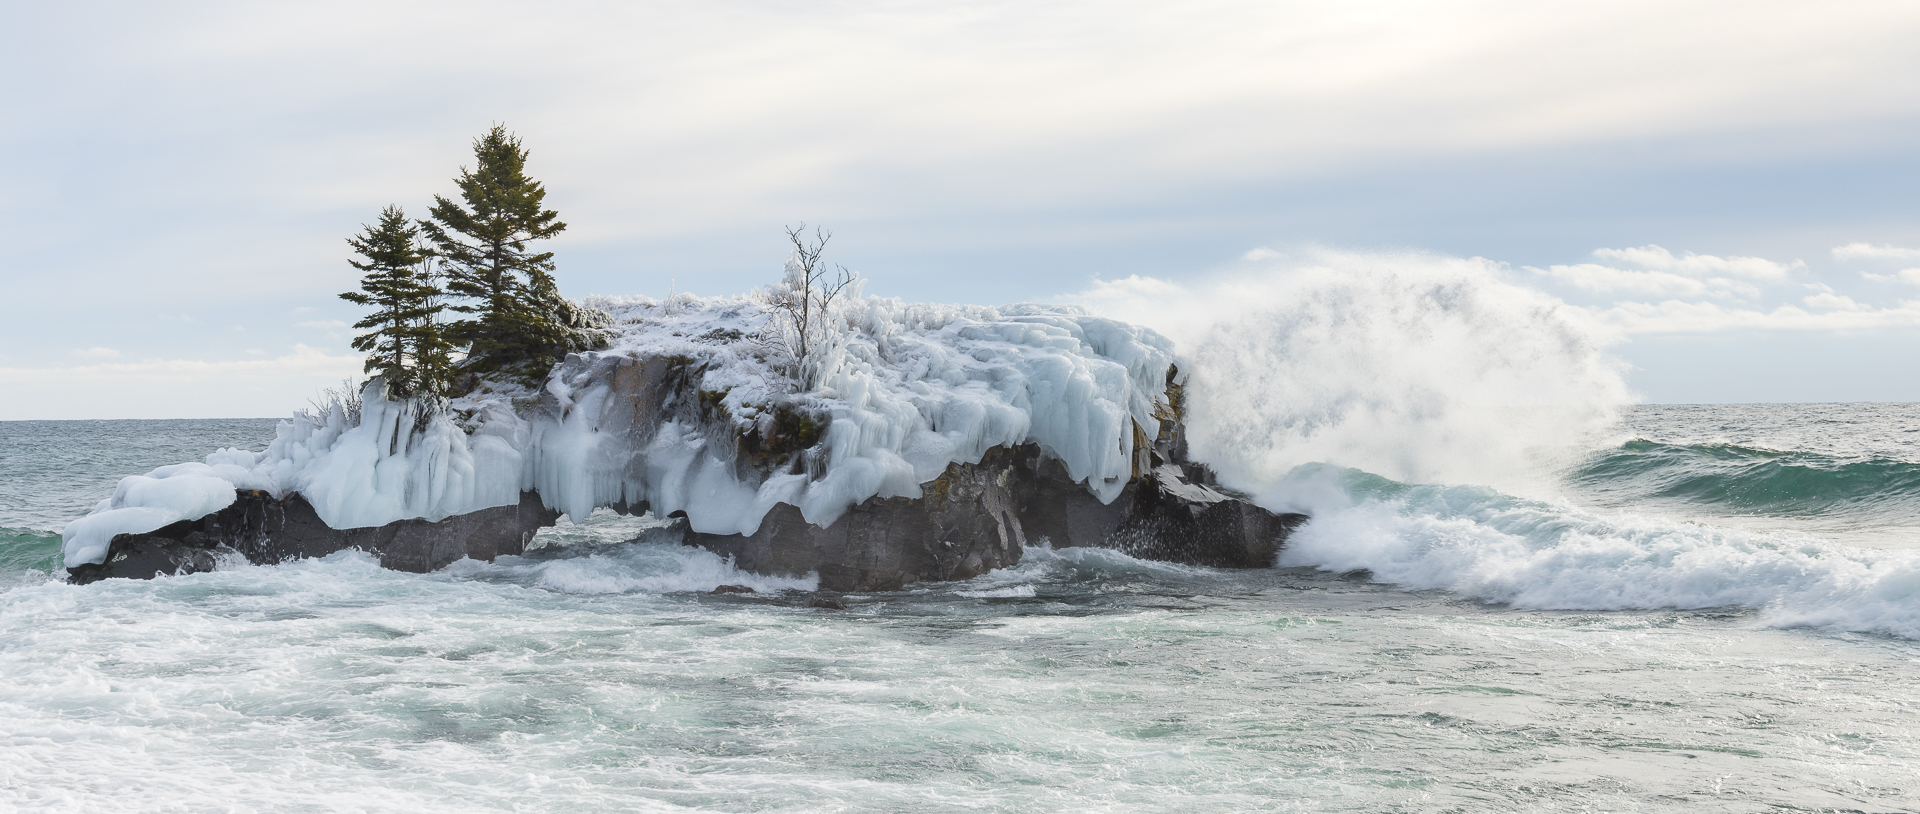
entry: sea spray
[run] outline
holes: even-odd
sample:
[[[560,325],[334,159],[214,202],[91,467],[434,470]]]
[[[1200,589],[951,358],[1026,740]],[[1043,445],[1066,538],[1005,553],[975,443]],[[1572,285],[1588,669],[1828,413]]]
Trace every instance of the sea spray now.
[[[1192,397],[1189,421],[1196,458],[1215,464],[1228,482],[1253,491],[1268,508],[1306,511],[1315,519],[1292,537],[1276,564],[1367,574],[1373,580],[1533,609],[1608,610],[1739,606],[1758,610],[1760,623],[1920,636],[1920,552],[1855,548],[1791,529],[1733,528],[1687,521],[1689,517],[1756,513],[1771,521],[1808,516],[1871,526],[1911,523],[1920,473],[1906,455],[1780,451],[1715,441],[1681,444],[1621,437],[1620,406],[1631,400],[1618,363],[1604,352],[1610,338],[1575,307],[1507,281],[1501,263],[1412,253],[1380,254],[1310,250],[1293,257],[1263,256],[1228,274],[1188,286],[1139,277],[1097,284],[1080,299],[1095,311],[1145,323],[1176,340]],[[1652,503],[1679,517],[1611,511]]]
[[[1500,263],[1417,253],[1363,253],[1313,249],[1294,256],[1262,256],[1215,278],[1189,285],[1138,277],[1098,283],[1078,299],[1094,311],[1149,325],[1175,341],[1191,394],[1190,428],[1196,458],[1213,464],[1230,483],[1260,492],[1300,464],[1329,461],[1407,481],[1499,484],[1511,488],[1536,479],[1544,456],[1563,451],[1615,425],[1618,407],[1631,399],[1618,363],[1603,352],[1609,338],[1580,311],[1540,292],[1505,281]]]

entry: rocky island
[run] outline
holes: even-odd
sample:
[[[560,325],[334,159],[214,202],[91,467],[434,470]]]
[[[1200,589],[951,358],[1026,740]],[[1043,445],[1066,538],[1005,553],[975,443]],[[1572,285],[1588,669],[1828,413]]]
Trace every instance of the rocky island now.
[[[780,281],[742,296],[566,299],[558,294],[552,254],[532,247],[566,229],[526,171],[527,149],[498,124],[474,143],[474,165],[455,178],[461,200],[436,195],[429,220],[411,220],[395,205],[349,241],[362,285],[339,296],[369,309],[353,342],[374,377],[282,422],[265,451],[231,449],[121,480],[113,494],[62,531],[65,564],[74,582],[201,572],[237,558],[261,565],[359,548],[392,568],[425,573],[458,560],[522,554],[540,528],[605,509],[675,519],[685,542],[718,552],[748,571],[816,576],[825,590],[893,590],[921,580],[963,579],[1017,563],[1028,544],[1117,547],[1137,557],[1228,567],[1265,567],[1302,515],[1275,515],[1226,490],[1187,451],[1183,381],[1169,341],[1152,331],[1059,306],[940,306],[863,296],[860,277],[822,260],[829,233],[789,227],[792,250]]]
[[[539,528],[601,508],[677,518],[686,543],[714,550],[753,572],[817,576],[826,590],[893,590],[918,581],[962,579],[1017,563],[1029,544],[1110,547],[1144,558],[1225,567],[1265,567],[1303,515],[1270,513],[1224,487],[1186,451],[1182,378],[1167,341],[1151,331],[1055,306],[947,307],[859,297],[856,292],[830,313],[836,324],[811,387],[798,392],[768,336],[777,316],[763,292],[734,298],[592,298],[585,304],[610,316],[606,348],[568,354],[537,387],[490,379],[440,408],[390,397],[379,378],[368,385],[356,410],[346,403],[281,422],[276,440],[263,452],[228,450],[124,480],[114,495],[66,531],[67,566],[74,581],[187,573],[215,568],[223,555],[262,564],[361,548],[391,568],[424,573],[462,558],[521,554]]]

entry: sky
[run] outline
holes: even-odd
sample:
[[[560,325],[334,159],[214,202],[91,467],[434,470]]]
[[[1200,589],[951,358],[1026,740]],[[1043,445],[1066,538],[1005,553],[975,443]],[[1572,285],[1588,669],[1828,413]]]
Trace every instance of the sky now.
[[[866,277],[868,295],[983,304],[1070,299],[1132,277],[1205,291],[1209,281],[1320,252],[1482,258],[1506,280],[1564,301],[1605,333],[1637,400],[1655,403],[1920,400],[1920,47],[1920,4],[1905,2],[1151,2],[388,2],[14,4],[0,33],[0,149],[0,371],[0,420],[281,416],[360,367],[348,344],[358,308],[336,297],[357,284],[345,240],[393,203],[419,216],[471,158],[471,140],[498,122],[520,135],[568,230],[553,242],[563,294],[736,294],[779,276],[786,224],[825,224],[834,234],[830,256]]]

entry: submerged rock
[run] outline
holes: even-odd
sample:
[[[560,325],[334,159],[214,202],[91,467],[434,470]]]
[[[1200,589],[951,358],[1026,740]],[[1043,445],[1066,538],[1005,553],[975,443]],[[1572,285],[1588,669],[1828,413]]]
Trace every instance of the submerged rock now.
[[[321,557],[352,548],[374,554],[386,568],[419,573],[432,571],[465,557],[489,561],[502,554],[521,554],[537,529],[554,524],[559,514],[543,506],[536,492],[524,492],[519,504],[490,508],[434,522],[412,518],[375,527],[339,529],[328,527],[305,498],[296,493],[277,500],[265,491],[239,490],[231,506],[196,520],[181,521],[148,533],[115,535],[104,562],[69,568],[70,581],[81,584],[117,577],[144,579],[214,570],[221,556],[238,557],[255,564],[271,564],[307,557]]]

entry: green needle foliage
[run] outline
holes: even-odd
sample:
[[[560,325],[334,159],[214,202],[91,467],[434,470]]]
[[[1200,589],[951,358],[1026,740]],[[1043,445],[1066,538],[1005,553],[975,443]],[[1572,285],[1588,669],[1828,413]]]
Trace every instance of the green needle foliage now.
[[[605,314],[578,308],[559,294],[553,276],[553,252],[533,252],[528,244],[560,234],[566,227],[553,210],[543,208],[545,188],[524,173],[527,154],[519,139],[498,125],[474,142],[475,164],[471,170],[463,167],[457,181],[462,203],[437,195],[430,219],[420,224],[443,261],[448,293],[466,299],[452,309],[475,317],[448,325],[448,339],[467,348],[466,370],[484,376],[503,372],[533,386],[568,352],[604,345]]]
[[[445,393],[450,369],[450,347],[434,317],[445,308],[438,300],[442,292],[434,285],[430,253],[419,246],[419,230],[397,205],[384,208],[377,226],[363,226],[365,233],[347,240],[362,259],[349,261],[352,266],[364,272],[360,291],[340,294],[342,298],[375,310],[353,326],[371,330],[354,338],[351,346],[369,354],[363,370],[384,377],[392,394],[400,398],[437,397]]]

